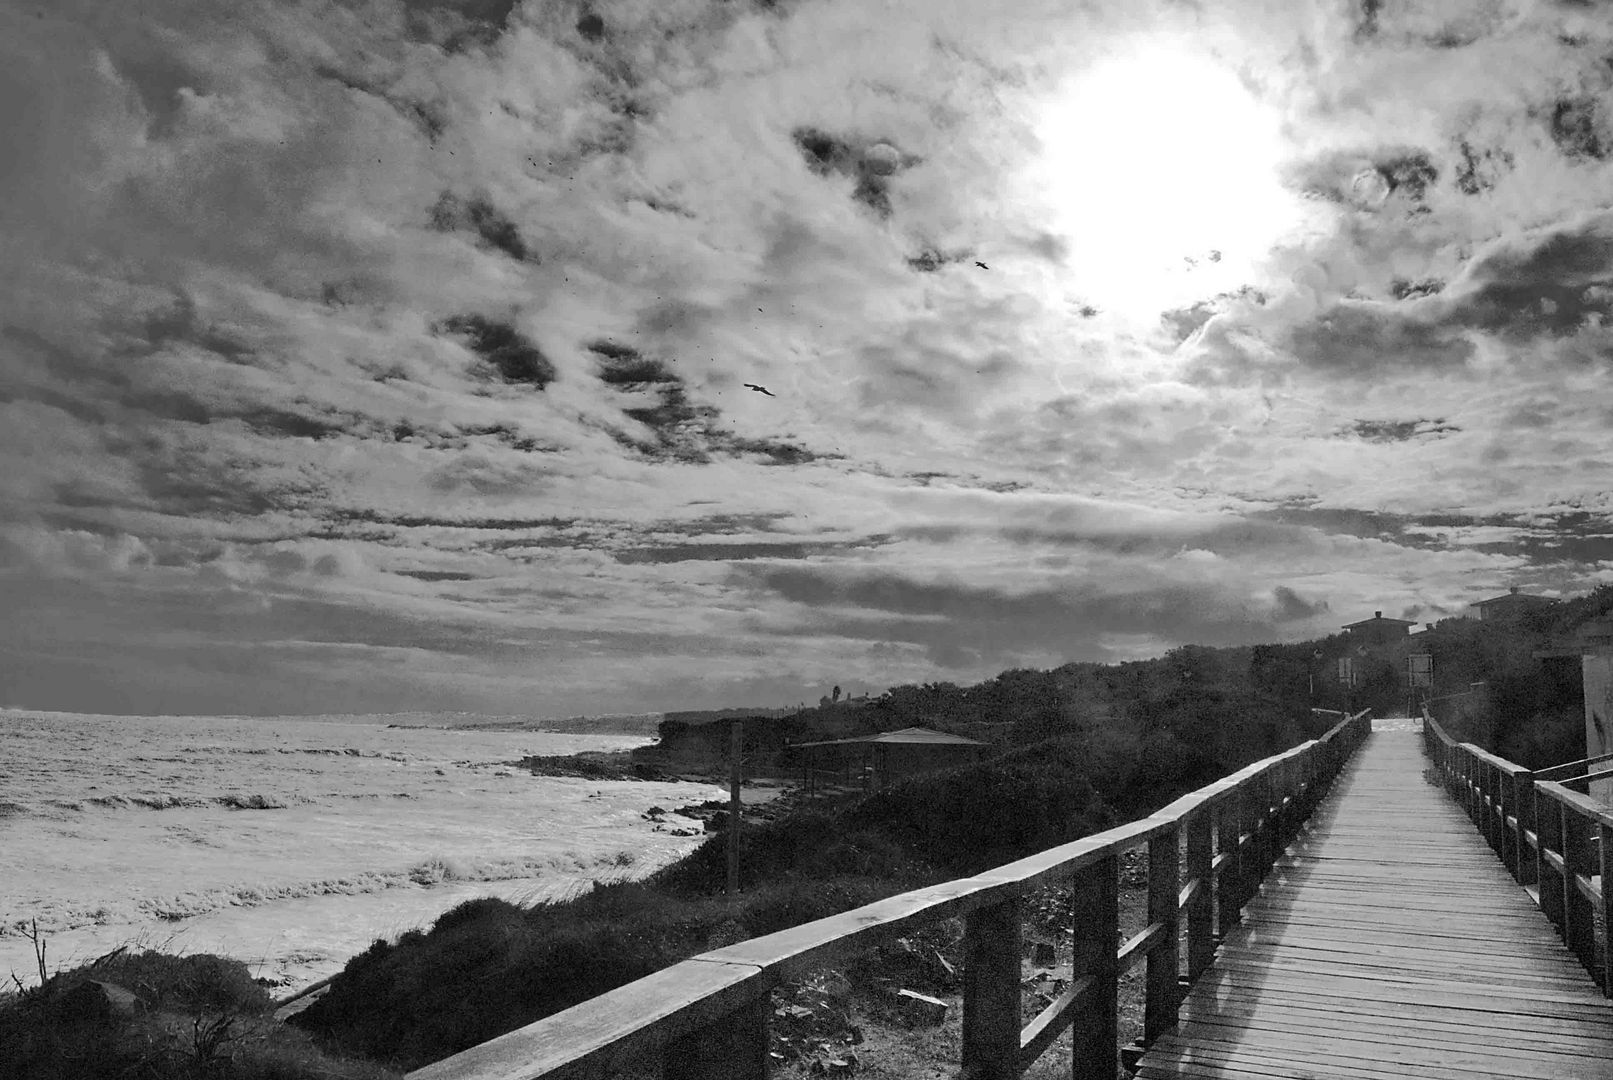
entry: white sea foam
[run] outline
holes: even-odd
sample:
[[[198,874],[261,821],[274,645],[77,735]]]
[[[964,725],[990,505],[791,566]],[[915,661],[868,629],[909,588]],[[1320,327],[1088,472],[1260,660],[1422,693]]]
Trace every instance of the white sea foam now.
[[[644,737],[406,728],[338,720],[107,717],[0,710],[0,979],[35,971],[33,948],[23,931],[36,924],[47,937],[52,968],[132,942],[238,956],[289,990],[333,972],[372,940],[427,923],[459,901],[486,894],[517,900],[557,899],[595,882],[642,874],[690,850],[699,839],[674,837],[641,818],[650,805],[672,807],[721,795],[709,785],[535,777],[505,764],[526,755],[639,746]]]

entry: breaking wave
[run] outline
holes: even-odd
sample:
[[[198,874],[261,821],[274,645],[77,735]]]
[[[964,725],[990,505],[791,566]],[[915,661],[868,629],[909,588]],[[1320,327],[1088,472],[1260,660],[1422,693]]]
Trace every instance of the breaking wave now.
[[[365,871],[342,877],[296,882],[238,884],[91,907],[70,904],[46,909],[27,919],[11,919],[0,923],[0,937],[26,934],[36,918],[39,931],[62,932],[82,927],[151,920],[178,922],[230,907],[253,907],[274,902],[322,896],[371,894],[398,888],[416,889],[451,884],[536,880],[554,876],[606,880],[629,876],[636,857],[626,850],[588,858],[574,852],[536,856],[470,860],[436,856],[400,871]]]

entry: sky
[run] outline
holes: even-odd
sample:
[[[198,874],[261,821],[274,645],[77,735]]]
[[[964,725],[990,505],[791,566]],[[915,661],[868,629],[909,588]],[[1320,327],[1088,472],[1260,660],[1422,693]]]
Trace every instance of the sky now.
[[[0,525],[0,706],[118,713],[308,713],[443,710],[548,715],[791,703],[910,682],[972,682],[1009,668],[1145,658],[1175,647],[1303,640],[1372,614],[1435,621],[1512,587],[1564,596],[1613,580],[1613,27],[1597,4],[1516,0],[993,2],[986,0],[143,0],[9,0],[0,9]]]

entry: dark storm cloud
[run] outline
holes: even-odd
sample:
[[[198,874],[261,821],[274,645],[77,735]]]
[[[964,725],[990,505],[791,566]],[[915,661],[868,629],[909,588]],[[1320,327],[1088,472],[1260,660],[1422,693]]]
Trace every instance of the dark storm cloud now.
[[[1461,431],[1460,427],[1445,423],[1444,418],[1427,419],[1419,418],[1405,421],[1375,420],[1357,420],[1344,433],[1371,442],[1384,443],[1401,442],[1421,437]]]
[[[449,316],[437,325],[438,331],[463,337],[468,348],[474,353],[505,383],[530,385],[539,390],[545,389],[557,376],[555,366],[537,345],[521,333],[512,322],[475,314]]]
[[[1514,169],[1515,158],[1511,152],[1501,147],[1477,147],[1467,140],[1463,139],[1458,142],[1457,150],[1459,159],[1456,165],[1455,182],[1458,190],[1467,195],[1478,195],[1492,190],[1500,180]]]
[[[762,629],[771,633],[826,632],[858,640],[910,642],[925,646],[933,663],[952,669],[1007,663],[1052,651],[1069,655],[1108,656],[1101,639],[1106,634],[1151,634],[1170,640],[1230,645],[1278,638],[1277,621],[1292,619],[1298,597],[1258,608],[1216,584],[1135,584],[1123,593],[1105,594],[1090,588],[1018,592],[954,583],[922,582],[896,572],[860,572],[807,565],[803,567],[735,568],[735,582],[816,610],[798,625]]]
[[[776,542],[675,544],[627,548],[612,552],[616,561],[625,564],[660,564],[699,561],[740,561],[758,559],[800,560],[819,555],[834,555],[869,546],[877,541],[853,542]]]
[[[430,210],[431,228],[444,232],[467,231],[475,235],[483,246],[503,253],[517,262],[537,261],[515,223],[495,207],[485,195],[462,198],[450,192],[444,192]]]
[[[638,388],[655,383],[680,383],[681,379],[666,363],[657,358],[645,356],[635,348],[606,340],[596,340],[586,347],[600,359],[599,379],[607,384],[628,388]]]
[[[1602,101],[1594,96],[1586,95],[1557,100],[1552,107],[1549,123],[1551,138],[1560,151],[1569,157],[1601,161],[1613,154],[1613,137]]]
[[[692,400],[680,376],[661,361],[643,356],[636,349],[607,342],[595,342],[588,348],[601,358],[600,380],[634,394],[645,403],[622,407],[622,414],[650,431],[649,439],[632,430],[610,429],[610,434],[621,445],[650,460],[703,465],[717,456],[750,458],[766,465],[802,465],[840,455],[819,453],[785,438],[744,436],[720,426],[721,412],[717,407]]]
[[[348,508],[327,512],[327,517],[334,523],[374,524],[403,529],[424,528],[469,529],[503,531],[516,531],[534,529],[569,528],[579,523],[579,519],[552,517],[512,518],[471,515],[457,516],[443,515],[435,516],[391,513],[363,508]]]
[[[1332,374],[1365,376],[1385,371],[1409,368],[1438,371],[1460,369],[1474,356],[1475,346],[1450,327],[1422,321],[1385,304],[1345,300],[1290,330],[1287,345],[1301,364]]]
[[[184,292],[178,292],[171,307],[151,313],[145,320],[142,328],[145,348],[150,352],[174,344],[189,344],[221,356],[234,362],[244,361],[252,351],[250,346],[205,321],[199,314],[193,296]]]
[[[1470,326],[1514,338],[1568,334],[1584,326],[1589,318],[1599,321],[1613,313],[1613,216],[1603,213],[1560,228],[1499,244],[1476,259],[1446,292],[1451,302],[1444,319],[1451,324]]]
[[[810,170],[820,176],[844,176],[855,180],[852,199],[882,218],[889,217],[892,211],[889,193],[889,175],[872,169],[863,154],[864,145],[872,145],[879,140],[854,141],[813,126],[802,126],[793,130],[790,137]],[[913,163],[908,159],[903,159],[898,168]]]
[[[1330,606],[1325,600],[1314,602],[1309,601],[1287,586],[1277,586],[1273,591],[1273,597],[1276,603],[1276,618],[1280,621],[1296,621],[1310,618],[1330,610]]]
[[[434,44],[449,52],[458,52],[473,46],[488,46],[505,30],[511,13],[520,0],[403,0],[406,27],[411,36],[417,40]]]
[[[1291,505],[1250,512],[1252,516],[1317,530],[1322,533],[1376,540],[1419,550],[1461,550],[1484,554],[1519,556],[1538,567],[1556,566],[1575,568],[1613,558],[1613,516],[1577,510],[1524,514],[1496,514],[1479,516],[1462,514],[1396,514],[1373,510]],[[1465,543],[1460,534],[1465,530],[1504,530],[1504,538]]]

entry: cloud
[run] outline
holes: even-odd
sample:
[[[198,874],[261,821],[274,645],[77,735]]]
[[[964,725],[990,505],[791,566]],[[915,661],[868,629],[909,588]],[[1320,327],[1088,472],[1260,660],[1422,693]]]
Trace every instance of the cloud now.
[[[70,0],[0,18],[0,387],[0,587],[19,616],[0,642],[29,704],[246,711],[430,702],[515,711],[547,689],[553,709],[719,704],[752,692],[795,701],[810,685],[991,674],[993,665],[1133,656],[1181,641],[1297,640],[1358,608],[1454,610],[1519,568],[1570,591],[1607,575],[1610,312],[1609,30],[1588,8],[1467,4],[1019,6],[1008,12],[971,0],[863,6],[380,0],[362,5],[107,6]],[[1250,164],[1223,156],[1240,139],[1205,140],[1188,178],[1167,158],[1101,205],[1070,205],[1074,179],[1046,167],[1073,79],[1153,44],[1233,70],[1273,133],[1271,176],[1248,180],[1294,211],[1286,230],[1258,252],[1191,251],[1114,302],[1096,296],[1122,274],[1095,255],[1095,221],[1130,246],[1155,245],[1165,197],[1201,194]],[[1144,159],[1094,146],[1073,168]]]

